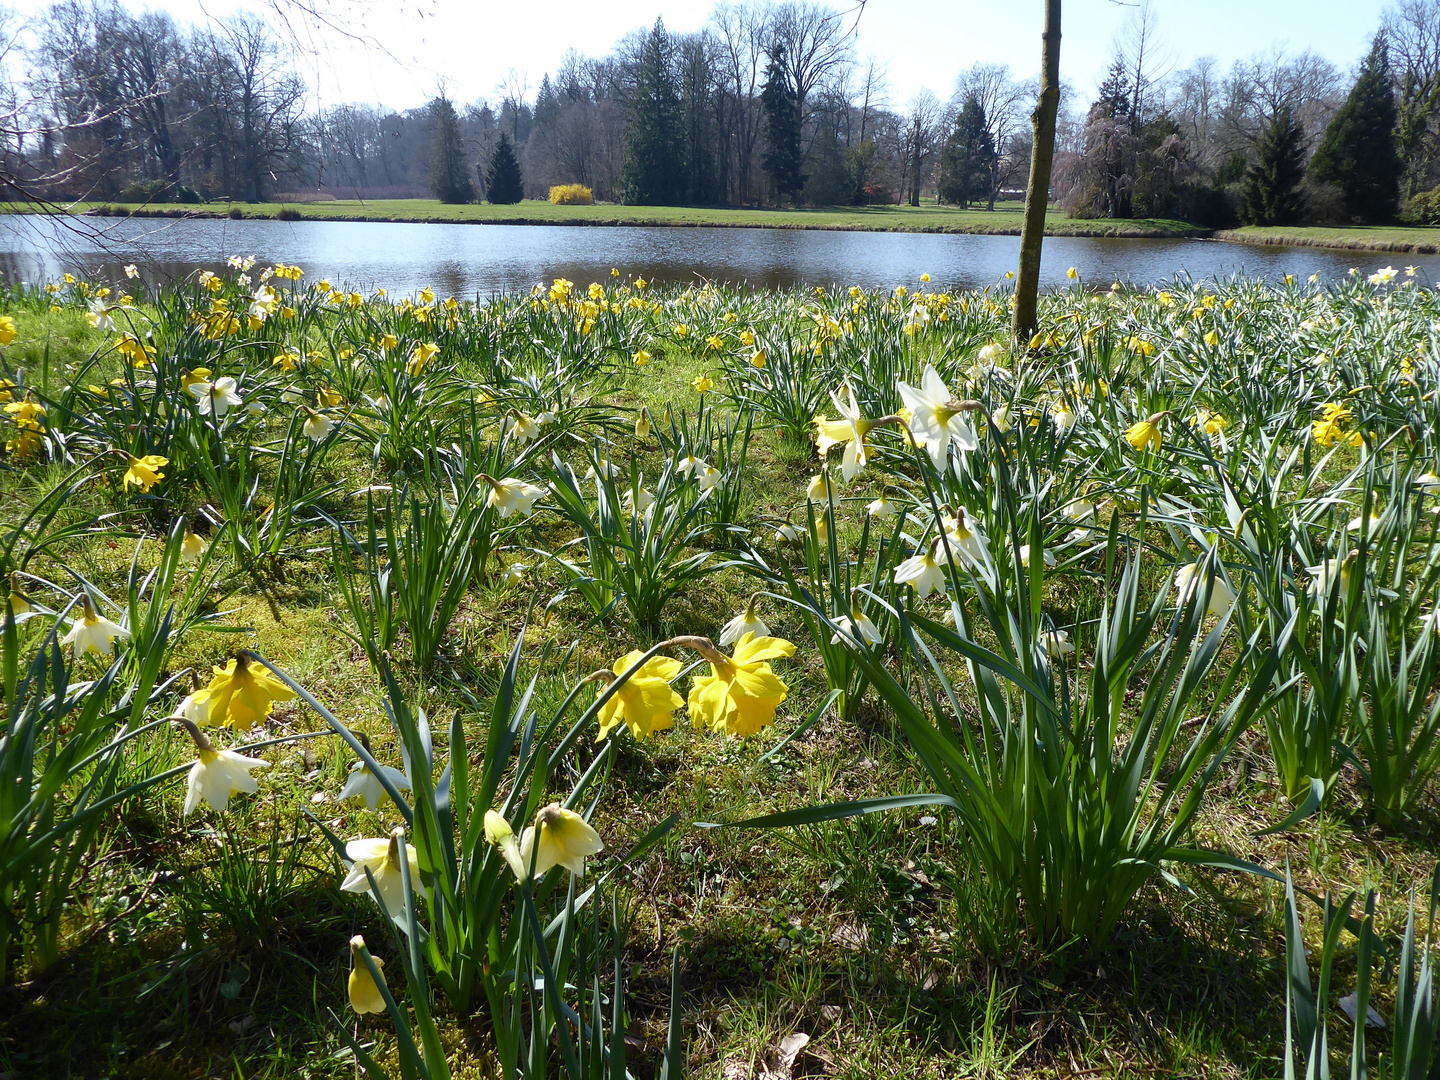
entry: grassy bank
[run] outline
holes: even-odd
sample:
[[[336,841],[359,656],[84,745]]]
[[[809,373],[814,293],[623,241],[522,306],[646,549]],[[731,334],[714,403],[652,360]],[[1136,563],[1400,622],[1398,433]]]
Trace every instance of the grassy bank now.
[[[224,218],[233,206],[246,218],[274,218],[284,211],[298,213],[303,220],[622,226],[681,226],[1019,235],[1022,215],[1020,204],[1005,204],[992,211],[927,205],[776,209],[749,209],[689,207],[643,207],[602,204],[587,206],[556,206],[544,201],[528,200],[512,206],[485,204],[446,205],[432,199],[369,201],[341,200],[311,203],[224,204],[192,207],[75,203],[72,212],[85,213],[117,205],[122,213]],[[1199,235],[1209,232],[1173,219],[1137,219],[1126,221],[1074,220],[1053,209],[1047,219],[1047,233],[1059,236],[1152,238]]]
[[[1249,226],[1215,233],[1215,238],[1228,241],[1264,245],[1313,247],[1378,252],[1429,254],[1440,252],[1440,228],[1432,227],[1378,226]]]

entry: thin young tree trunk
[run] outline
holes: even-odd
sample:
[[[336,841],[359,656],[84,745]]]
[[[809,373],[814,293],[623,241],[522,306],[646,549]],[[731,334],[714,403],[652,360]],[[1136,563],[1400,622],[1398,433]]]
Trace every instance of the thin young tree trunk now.
[[[1012,321],[1012,333],[1023,348],[1035,332],[1041,252],[1054,155],[1059,95],[1059,62],[1061,31],[1061,0],[1046,0],[1046,13],[1042,50],[1042,69],[1040,95],[1031,118],[1034,137],[1031,167],[1028,181]]]

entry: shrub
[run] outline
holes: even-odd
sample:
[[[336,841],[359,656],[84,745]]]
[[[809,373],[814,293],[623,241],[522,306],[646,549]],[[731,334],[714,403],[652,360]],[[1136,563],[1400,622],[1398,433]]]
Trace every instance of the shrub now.
[[[226,215],[231,219],[238,220],[243,218],[243,211],[237,206],[231,206]]]
[[[287,206],[278,211],[275,216],[277,220],[284,221],[298,221],[302,219],[302,213],[296,208]]]
[[[119,201],[126,203],[145,203],[171,201],[173,197],[172,185],[170,181],[162,179],[139,181],[127,185],[119,194]]]
[[[1440,225],[1440,186],[1427,191],[1420,192],[1408,199],[1401,219],[1408,224],[1423,225]]]
[[[592,188],[578,183],[551,186],[549,190],[549,201],[556,205],[592,205],[594,201]]]

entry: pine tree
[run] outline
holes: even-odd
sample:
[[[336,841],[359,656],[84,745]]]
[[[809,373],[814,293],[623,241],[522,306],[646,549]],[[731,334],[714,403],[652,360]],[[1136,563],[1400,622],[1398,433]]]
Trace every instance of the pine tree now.
[[[1318,180],[1339,184],[1348,213],[1366,222],[1384,221],[1393,218],[1398,201],[1401,166],[1395,136],[1397,113],[1384,33],[1377,35],[1348,98],[1334,116],[1311,162],[1311,172]]]
[[[518,203],[523,197],[523,180],[519,164],[507,135],[502,132],[491,157],[486,176],[486,193],[489,203],[506,205]]]
[[[635,85],[629,101],[630,122],[625,132],[625,152],[621,178],[624,202],[634,205],[674,205],[682,201],[686,185],[684,142],[681,102],[674,60],[674,44],[658,18],[641,45]]]
[[[807,179],[802,170],[801,123],[799,104],[782,56],[773,53],[769,60],[765,84],[761,96],[768,145],[762,163],[779,198],[793,200],[804,186]]]
[[[996,159],[995,148],[983,107],[976,96],[970,95],[966,100],[942,151],[940,165],[940,176],[937,188],[941,201],[966,207],[971,200],[986,200],[990,191],[990,180]]]
[[[433,100],[430,107],[431,117],[431,161],[430,178],[432,191],[442,203],[455,204],[471,202],[475,196],[474,186],[469,178],[469,168],[460,131],[458,116],[451,102],[443,95]]]
[[[1247,223],[1261,225],[1280,225],[1294,223],[1298,218],[1302,208],[1299,186],[1304,174],[1304,136],[1288,105],[1283,105],[1276,113],[1256,148],[1257,159],[1245,173],[1241,195],[1241,215]]]

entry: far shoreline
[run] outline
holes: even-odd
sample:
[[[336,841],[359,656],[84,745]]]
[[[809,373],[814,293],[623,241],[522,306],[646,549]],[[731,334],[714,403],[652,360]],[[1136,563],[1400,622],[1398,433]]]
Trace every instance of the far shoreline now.
[[[933,206],[881,206],[802,209],[765,209],[694,207],[635,207],[604,204],[559,207],[534,199],[510,206],[481,204],[444,205],[435,200],[404,200],[283,202],[200,206],[84,202],[46,209],[30,204],[0,204],[0,213],[45,216],[198,220],[260,220],[418,224],[747,229],[930,234],[1019,236],[1021,212],[1019,203],[1002,203],[993,211]],[[1072,219],[1052,209],[1047,216],[1047,237],[1099,239],[1211,239],[1222,242],[1263,246],[1286,246],[1398,254],[1440,254],[1440,226],[1289,226],[1212,229],[1173,219]]]

